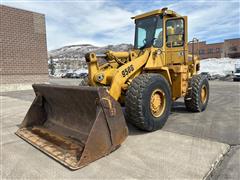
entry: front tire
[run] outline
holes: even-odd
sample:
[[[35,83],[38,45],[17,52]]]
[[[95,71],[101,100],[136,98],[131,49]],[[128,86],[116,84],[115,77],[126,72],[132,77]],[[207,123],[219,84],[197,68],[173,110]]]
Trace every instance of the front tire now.
[[[158,74],[150,73],[145,73],[147,74],[142,74],[135,78],[130,85],[126,94],[126,116],[128,121],[139,129],[147,131],[154,131],[162,128],[167,120],[170,113],[172,99],[171,101],[171,93],[169,85],[166,79],[162,75]]]
[[[209,96],[209,85],[208,81],[207,76],[199,74],[200,75],[195,75],[189,80],[188,91],[184,99],[186,108],[188,111],[195,112],[201,112],[205,110],[208,104]]]

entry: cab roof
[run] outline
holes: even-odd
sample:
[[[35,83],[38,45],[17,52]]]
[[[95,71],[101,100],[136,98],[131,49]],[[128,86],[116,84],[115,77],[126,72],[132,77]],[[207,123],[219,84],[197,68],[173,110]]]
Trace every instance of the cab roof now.
[[[181,15],[180,15],[174,11],[172,10],[168,10],[168,8],[164,8],[156,10],[155,10],[145,13],[132,17],[132,19],[139,19],[144,18],[150,16],[156,15],[160,15],[163,14],[168,15],[172,17],[181,17]]]

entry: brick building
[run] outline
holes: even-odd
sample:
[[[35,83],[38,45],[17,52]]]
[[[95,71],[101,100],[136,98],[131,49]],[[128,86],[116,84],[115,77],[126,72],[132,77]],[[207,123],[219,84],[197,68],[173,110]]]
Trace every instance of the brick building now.
[[[2,5],[0,5],[0,47],[0,62],[1,84],[9,84],[28,83],[43,82],[48,81],[48,74],[47,51],[46,38],[45,19],[45,15],[37,13],[14,8]]]
[[[233,58],[240,57],[240,38],[236,39],[229,39],[224,41],[223,46],[222,57],[228,57]]]
[[[199,42],[199,44],[194,44],[194,54],[200,53],[199,54],[201,59],[212,58],[218,58],[225,57],[236,58],[240,57],[240,38],[235,38],[237,39],[228,39],[223,41],[225,42],[208,44],[207,45],[206,41]],[[192,53],[192,44],[189,44],[189,52]]]

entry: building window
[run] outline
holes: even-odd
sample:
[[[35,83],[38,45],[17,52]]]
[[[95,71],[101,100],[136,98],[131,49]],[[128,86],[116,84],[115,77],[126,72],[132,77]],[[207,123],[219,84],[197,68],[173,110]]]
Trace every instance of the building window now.
[[[233,46],[229,48],[229,51],[237,51],[237,46]]]
[[[221,52],[221,49],[220,48],[216,48],[216,52],[219,53]]]
[[[212,54],[213,53],[213,49],[208,49],[208,54]]]
[[[200,55],[205,54],[205,50],[204,49],[200,49],[199,52]]]

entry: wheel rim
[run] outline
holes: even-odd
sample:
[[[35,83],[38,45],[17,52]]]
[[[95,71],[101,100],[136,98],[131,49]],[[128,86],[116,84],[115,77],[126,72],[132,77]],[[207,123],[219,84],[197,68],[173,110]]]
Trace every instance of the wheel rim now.
[[[160,117],[163,113],[165,109],[166,103],[166,99],[165,94],[161,89],[158,89],[154,90],[151,96],[150,101],[150,108],[151,112],[154,117]]]
[[[207,89],[206,85],[203,85],[201,89],[201,102],[204,104],[206,102],[207,98]]]

